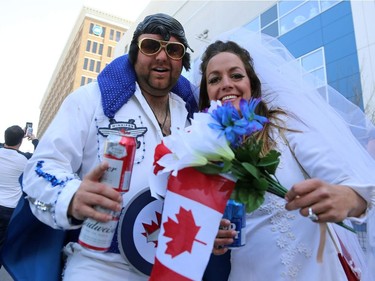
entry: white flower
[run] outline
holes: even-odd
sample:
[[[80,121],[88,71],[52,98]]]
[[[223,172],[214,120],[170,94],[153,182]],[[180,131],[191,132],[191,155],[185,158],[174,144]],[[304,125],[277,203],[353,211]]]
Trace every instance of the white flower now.
[[[208,113],[195,113],[192,121],[192,125],[186,128],[182,131],[177,131],[163,139],[164,144],[172,153],[162,156],[157,163],[164,168],[161,173],[172,172],[172,176],[176,176],[178,171],[184,168],[189,167],[205,166],[208,162],[223,161],[230,161],[234,158],[234,154],[230,147],[224,135],[219,137],[220,133],[208,127],[208,123],[217,123]]]
[[[228,142],[224,135],[220,135],[220,131],[212,129],[207,124],[218,122],[209,114],[205,113],[195,113],[192,121],[192,125],[184,130],[190,132],[185,136],[188,143],[189,143],[193,150],[202,155],[210,161],[221,161],[225,160],[230,161],[234,158],[234,153],[230,147]]]

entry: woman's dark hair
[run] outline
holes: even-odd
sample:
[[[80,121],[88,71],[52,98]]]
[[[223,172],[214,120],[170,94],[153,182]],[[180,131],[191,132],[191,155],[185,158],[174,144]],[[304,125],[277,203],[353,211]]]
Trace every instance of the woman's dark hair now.
[[[188,47],[191,51],[193,51],[190,47],[187,41],[185,34],[184,29],[180,22],[174,18],[166,14],[161,13],[157,13],[152,15],[146,16],[143,21],[139,23],[134,33],[129,49],[129,59],[133,66],[136,62],[139,50],[138,49],[138,39],[140,35],[145,33],[152,34],[157,34],[162,36],[163,40],[168,41],[172,35],[177,38],[177,40],[183,44],[187,51]],[[181,63],[187,72],[190,68],[190,54],[186,51]]]

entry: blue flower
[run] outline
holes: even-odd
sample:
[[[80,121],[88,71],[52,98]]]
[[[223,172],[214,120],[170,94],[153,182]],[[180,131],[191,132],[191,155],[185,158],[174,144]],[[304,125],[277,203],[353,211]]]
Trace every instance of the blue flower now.
[[[256,132],[263,130],[264,123],[268,123],[268,119],[266,117],[255,114],[255,110],[261,100],[262,99],[256,98],[254,98],[247,101],[245,99],[241,99],[240,104],[240,108],[242,116],[242,119],[237,122],[238,126],[242,126],[246,132],[244,135],[249,136]]]
[[[211,112],[211,116],[218,122],[218,124],[210,123],[209,126],[210,128],[221,131],[220,136],[224,134],[226,138],[232,147],[238,147],[240,146],[244,136],[249,136],[263,129],[263,125],[269,121],[266,117],[255,114],[255,110],[261,99],[250,99],[248,102],[244,99],[240,99],[240,109],[241,115],[233,105],[232,103],[226,103],[223,105],[218,107]]]
[[[241,141],[241,137],[245,132],[243,127],[238,125],[237,123],[241,118],[238,112],[234,106],[230,103],[226,103],[223,105],[218,107],[209,114],[219,123],[209,123],[208,126],[213,129],[221,131],[220,136],[224,135],[228,141],[232,146],[238,146],[240,141]]]

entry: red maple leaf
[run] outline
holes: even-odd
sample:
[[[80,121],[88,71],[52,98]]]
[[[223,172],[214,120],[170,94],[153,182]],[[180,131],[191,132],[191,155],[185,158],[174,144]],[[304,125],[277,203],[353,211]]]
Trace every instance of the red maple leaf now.
[[[159,230],[160,232],[161,217],[161,213],[157,212],[155,212],[156,217],[157,221],[156,224],[152,219],[152,223],[151,224],[143,223],[142,224],[145,230],[146,231],[141,234],[147,238],[147,242],[153,242],[156,248],[158,244],[158,239],[157,241]]]
[[[156,162],[159,161],[164,155],[169,154],[172,152],[163,144],[165,143],[162,142],[156,146],[154,156],[154,164],[153,162],[154,168],[154,174],[157,174],[159,171],[164,169],[165,168],[161,166]]]
[[[163,224],[165,231],[164,236],[172,238],[172,240],[167,243],[167,247],[166,254],[170,254],[173,258],[178,255],[186,251],[191,253],[192,247],[194,241],[207,245],[206,243],[195,239],[196,236],[201,227],[196,225],[192,212],[180,207],[179,213],[176,214],[177,222],[168,217],[168,221]]]

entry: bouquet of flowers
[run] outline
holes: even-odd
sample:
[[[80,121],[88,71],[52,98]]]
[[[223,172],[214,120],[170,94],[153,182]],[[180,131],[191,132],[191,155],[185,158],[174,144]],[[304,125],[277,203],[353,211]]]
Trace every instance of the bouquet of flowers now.
[[[172,173],[175,177],[179,170],[188,167],[193,167],[206,174],[218,174],[236,181],[235,188],[232,194],[232,198],[245,204],[248,213],[256,209],[264,202],[264,193],[268,191],[283,198],[287,191],[278,181],[274,175],[279,162],[280,153],[273,149],[262,156],[262,142],[257,140],[255,136],[269,120],[265,117],[255,114],[255,110],[261,99],[252,99],[248,101],[241,99],[240,104],[240,114],[231,103],[211,102],[211,106],[204,112],[195,114],[191,125],[184,130],[164,138],[162,143],[156,149],[154,174],[165,173]]]
[[[254,211],[263,203],[265,192],[270,192],[284,199],[287,189],[276,179],[275,172],[279,162],[280,153],[274,149],[264,153],[262,149],[262,141],[257,138],[257,133],[261,131],[269,121],[266,117],[255,114],[255,109],[261,100],[252,98],[248,101],[242,98],[239,104],[240,112],[230,103],[224,103],[212,101],[210,107],[204,112],[194,114],[191,126],[182,131],[173,132],[173,134],[164,138],[162,143],[157,146],[155,152],[154,173],[158,176],[164,176],[166,182],[169,175],[176,176],[179,170],[189,167],[193,167],[204,174],[220,175],[229,178],[236,182],[231,198],[245,204],[247,212]],[[337,223],[343,226],[353,231],[351,228],[341,223]]]

